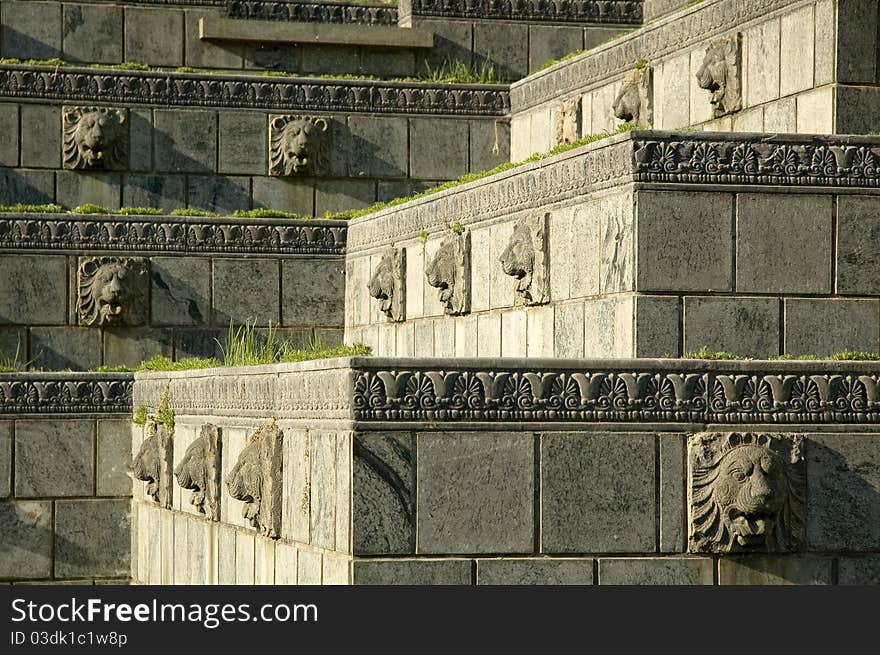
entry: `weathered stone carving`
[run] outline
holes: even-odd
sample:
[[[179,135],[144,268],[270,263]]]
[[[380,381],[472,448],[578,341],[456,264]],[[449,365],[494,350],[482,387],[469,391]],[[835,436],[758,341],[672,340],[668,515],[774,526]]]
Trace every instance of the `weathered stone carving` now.
[[[326,117],[318,117],[291,115],[275,116],[270,119],[269,146],[270,176],[314,175],[320,173],[325,165],[330,119]]]
[[[77,311],[80,324],[92,326],[140,325],[146,322],[148,307],[147,301],[149,288],[148,262],[147,258],[131,258],[107,256],[81,258],[78,270],[78,288]]]
[[[230,18],[244,19],[339,24],[357,24],[398,26],[398,6],[371,6],[358,3],[347,4],[339,3],[287,1],[283,0],[279,1],[230,0],[227,5],[227,11]]]
[[[244,502],[242,514],[261,534],[274,538],[280,537],[281,521],[282,485],[282,444],[283,434],[273,419],[256,430],[250,437],[246,446],[239,455],[238,461],[229,473],[229,478],[226,483],[232,498]]]
[[[175,477],[182,488],[193,491],[191,503],[199,512],[205,514],[208,519],[215,521],[219,520],[220,490],[220,471],[221,429],[214,424],[206,424],[201,427],[200,436],[190,444],[175,471]]]
[[[445,313],[449,315],[458,315],[467,314],[470,309],[470,233],[465,231],[459,232],[454,231],[443,240],[438,250],[426,268],[426,275],[429,285],[440,289],[440,300],[443,304]]]
[[[556,117],[556,144],[571,143],[578,140],[581,135],[581,96],[571,98],[567,99],[562,102]]]
[[[146,494],[159,504],[159,506],[166,509],[172,507],[172,471],[173,463],[172,440],[172,430],[168,425],[156,423],[153,419],[148,419],[145,425],[146,436],[132,465],[131,476],[135,479],[146,482]]]
[[[112,374],[73,373],[55,374],[49,379],[41,379],[37,376],[29,375],[29,379],[0,379],[0,414],[52,414],[56,413],[91,414],[115,413],[129,411],[132,405],[133,381],[130,374],[120,373]]]
[[[715,118],[739,111],[742,107],[741,82],[741,33],[732,35],[718,39],[710,43],[701,66],[696,75],[699,87],[708,90],[712,93],[710,101],[713,106],[713,114]]]
[[[517,221],[507,245],[500,258],[501,265],[505,273],[516,278],[516,304],[531,305],[546,304],[550,299],[549,268],[549,245],[548,234],[549,214],[527,216]]]
[[[123,170],[127,168],[129,144],[128,139],[127,110],[102,107],[65,107],[63,113],[63,168],[74,170],[100,169],[107,170]]]
[[[371,297],[380,300],[380,308],[390,321],[400,322],[405,320],[405,249],[391,246],[386,249],[378,266],[368,284],[368,290]]]
[[[624,79],[623,85],[613,103],[614,115],[621,120],[650,129],[653,125],[653,69],[647,65],[629,72]]]
[[[802,436],[756,433],[698,433],[689,439],[689,458],[690,551],[718,553],[761,551],[777,552],[798,550],[803,547],[806,509],[805,498],[805,470]]]

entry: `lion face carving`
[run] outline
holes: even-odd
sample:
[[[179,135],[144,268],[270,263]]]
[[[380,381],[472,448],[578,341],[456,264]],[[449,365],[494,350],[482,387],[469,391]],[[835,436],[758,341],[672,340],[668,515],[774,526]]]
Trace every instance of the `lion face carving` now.
[[[581,108],[581,101],[580,96],[563,101],[557,114],[556,121],[556,144],[572,143],[580,138]]]
[[[380,308],[389,320],[397,322],[405,320],[404,306],[405,250],[391,246],[385,251],[379,265],[367,285],[370,296],[380,301]]]
[[[228,474],[227,487],[232,498],[244,502],[241,515],[265,536],[276,537],[280,535],[281,507],[281,450],[282,434],[273,420],[255,431],[251,436],[246,446],[241,452],[235,465]]]
[[[130,474],[132,478],[146,482],[145,494],[163,507],[170,507],[172,496],[170,483],[171,467],[171,433],[167,425],[159,425],[150,419],[146,424],[146,436],[132,464]]]
[[[102,107],[74,107],[63,110],[63,146],[64,168],[74,170],[102,169],[107,170],[123,170],[127,169],[128,145],[127,110]]]
[[[651,67],[645,66],[644,67],[630,71],[625,78],[622,87],[613,103],[613,110],[615,117],[630,123],[648,128],[652,126],[653,117],[652,106],[652,82],[653,76]]]
[[[804,542],[805,508],[805,479],[801,437],[796,435],[741,434],[737,433],[720,434],[704,433],[693,436],[689,445],[691,512],[690,551],[712,553],[763,551],[775,552],[797,550]]]
[[[175,475],[181,487],[193,491],[190,503],[210,520],[219,520],[219,505],[220,453],[221,437],[220,428],[210,424],[202,426],[200,435],[189,447],[175,470]]]
[[[542,304],[549,301],[549,286],[546,230],[549,214],[541,216],[524,218],[516,223],[512,234],[505,249],[499,259],[504,273],[516,278],[517,303],[528,305]]]
[[[426,268],[426,277],[430,286],[440,289],[439,299],[444,306],[445,313],[451,315],[459,315],[468,313],[469,309],[470,259],[470,235],[466,232],[461,233],[453,233],[443,240],[438,250]]]
[[[270,122],[270,176],[313,175],[319,172],[325,165],[324,159],[327,148],[327,133],[329,129],[329,118],[287,115],[273,117]]]
[[[97,326],[140,325],[146,321],[147,304],[146,300],[149,286],[148,261],[144,258],[109,257],[83,257],[78,270],[78,301],[77,308],[80,324]]]
[[[742,108],[741,87],[741,42],[740,33],[732,36],[719,39],[711,43],[707,49],[703,62],[696,74],[698,85],[712,93],[710,100],[713,107],[713,117],[718,117],[738,111]]]

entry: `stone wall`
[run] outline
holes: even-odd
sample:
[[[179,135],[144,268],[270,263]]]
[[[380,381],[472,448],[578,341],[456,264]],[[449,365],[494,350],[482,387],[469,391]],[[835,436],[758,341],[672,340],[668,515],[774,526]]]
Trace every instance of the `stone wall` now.
[[[876,528],[880,507],[876,390],[879,368],[867,363],[544,360],[411,360],[356,358],[295,365],[170,374],[138,374],[134,403],[154,403],[166,387],[175,413],[174,463],[182,461],[178,450],[206,425],[220,428],[222,484],[218,521],[197,515],[176,485],[167,510],[148,499],[136,501],[138,522],[132,574],[140,582],[392,584],[871,584],[880,583],[880,542]],[[280,485],[280,533],[273,538],[239,519],[240,503],[229,497],[245,443],[264,443],[267,425],[280,437],[281,465],[272,482]],[[754,457],[768,461],[763,480],[727,479],[724,484],[766,484],[758,507],[740,508],[720,490],[718,465]],[[703,526],[706,507],[731,518]],[[135,430],[135,453],[140,446],[140,430]]]
[[[125,583],[129,578],[131,481],[127,474],[129,458],[132,376],[124,374],[4,374],[0,375],[0,584],[46,583],[55,584]]]
[[[303,344],[314,336],[331,345],[342,340],[345,228],[344,221],[53,214],[0,214],[0,276],[7,281],[0,293],[0,354],[11,358],[18,348],[20,362],[41,368],[87,370],[103,364],[134,366],[158,353],[179,359],[188,356],[214,356],[231,323],[279,326],[279,335]]]
[[[869,248],[877,206],[876,175],[858,163],[860,156],[874,162],[879,144],[873,137],[814,137],[646,132],[634,131],[353,220],[349,228],[346,287],[346,340],[368,342],[378,355],[440,357],[675,357],[704,346],[745,356],[768,357],[784,354],[825,356],[844,349],[876,352],[880,346],[880,288],[874,282],[877,260]],[[404,263],[396,268],[387,254],[397,252]]]

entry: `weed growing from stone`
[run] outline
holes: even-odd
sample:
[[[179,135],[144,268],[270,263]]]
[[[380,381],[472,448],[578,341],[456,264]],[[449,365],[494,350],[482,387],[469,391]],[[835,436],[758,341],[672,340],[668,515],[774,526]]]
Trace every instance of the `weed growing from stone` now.
[[[282,211],[262,208],[247,210],[237,210],[232,213],[232,216],[238,218],[283,218],[298,219],[311,218],[295,213]]]
[[[143,425],[146,423],[148,412],[148,408],[144,405],[140,405],[136,411],[132,420],[133,423],[137,425]]]
[[[196,209],[184,208],[181,208],[170,211],[170,216],[196,217],[219,217],[220,213]]]
[[[20,204],[8,205],[0,205],[0,212],[17,213],[61,213],[63,210],[61,206],[56,204]]]
[[[95,204],[88,203],[72,208],[70,213],[77,214],[110,214],[111,210]]]
[[[123,207],[111,213],[121,215],[160,215],[163,213],[161,209],[149,207]]]
[[[220,366],[220,361],[215,358],[208,358],[188,357],[175,361],[166,356],[157,354],[151,358],[142,362],[137,368],[138,371],[170,371],[209,368]]]

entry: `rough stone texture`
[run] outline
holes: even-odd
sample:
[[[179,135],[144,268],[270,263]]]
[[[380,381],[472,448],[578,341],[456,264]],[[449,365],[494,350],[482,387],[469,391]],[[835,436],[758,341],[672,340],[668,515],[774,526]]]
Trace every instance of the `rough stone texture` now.
[[[492,63],[497,74],[511,80],[520,79],[528,73],[528,26],[502,22],[494,22],[486,21],[474,24],[474,65],[476,70],[481,70],[487,61]]]
[[[55,533],[55,576],[71,578],[92,576],[103,577],[120,577],[128,574],[130,547],[128,532],[130,527],[129,504],[128,500],[71,500],[56,502]]]
[[[718,291],[731,290],[732,262],[732,197],[726,194],[686,192],[641,192],[637,194],[636,203],[637,221],[636,288],[640,291],[678,290],[685,291],[707,290]]]
[[[471,585],[471,562],[467,560],[448,560],[354,560],[353,565],[353,583],[358,585]]]
[[[598,565],[599,573],[599,584],[604,585],[712,585],[714,562],[711,558],[668,558],[651,558],[599,559]]]
[[[764,106],[764,116],[763,129],[768,132],[788,133],[792,133],[796,131],[796,98],[783,98],[778,101],[770,103]]]
[[[267,136],[266,123],[266,116],[261,113],[249,112],[234,112],[224,111],[219,113],[219,154],[218,173],[266,175]]]
[[[876,434],[831,434],[810,436],[807,448],[807,476],[809,488],[807,518],[807,541],[810,549],[820,551],[877,551],[880,547],[880,460]]]
[[[660,495],[660,553],[676,553],[685,551],[685,480],[686,476],[685,461],[685,437],[681,434],[660,434],[659,438],[660,442]]]
[[[210,302],[211,262],[206,259],[170,257],[156,257],[151,259],[151,324],[156,325],[204,325],[210,321]]]
[[[304,430],[290,430],[285,432],[283,443],[283,455],[282,470],[283,482],[282,537],[304,543],[310,543],[310,439],[309,432]],[[295,583],[295,569],[294,571],[292,584]]]
[[[12,469],[13,435],[14,425],[12,421],[2,421],[0,424],[0,498],[6,498],[11,495],[12,487]]]
[[[555,320],[553,333],[554,337],[554,357],[575,358],[583,356],[584,342],[584,306],[580,303],[558,305],[554,307]]]
[[[837,60],[836,81],[843,83],[876,83],[877,63],[875,57],[864,56],[868,53],[876,52],[877,44],[878,13],[875,4],[869,0],[846,0],[848,1],[835,3],[837,7],[837,43],[847,45],[837,48]]]
[[[810,557],[771,557],[728,558],[721,558],[719,566],[719,585],[784,585],[788,584],[805,585],[827,585],[832,583],[832,560]]]
[[[876,201],[873,196],[841,195],[838,199],[837,268],[836,291],[841,294],[862,295],[871,295],[880,294],[880,217],[876,210]]]
[[[742,292],[797,293],[831,293],[832,213],[832,200],[830,196],[786,194],[740,194],[737,199],[737,235],[736,290]]]
[[[794,355],[810,354],[820,356],[830,355],[843,350],[873,352],[880,350],[880,301],[875,299],[853,300],[823,299],[786,299],[784,303],[785,319],[785,340],[783,350]]]
[[[304,259],[287,259],[282,262],[282,323],[286,325],[304,325],[341,326],[344,321],[344,295],[345,279],[343,264],[335,259],[312,260]]]
[[[541,559],[489,559],[477,561],[477,585],[593,585],[593,559]]]
[[[21,420],[16,422],[15,447],[15,494],[16,498],[40,497],[88,496],[93,494],[94,476],[93,463],[94,453],[95,425],[93,421],[69,419],[61,420],[43,420]]]
[[[0,143],[0,166],[9,167],[17,167],[19,159],[19,112],[17,104],[0,104],[0,132],[5,135],[4,143]]]
[[[421,553],[532,552],[534,531],[534,446],[531,434],[468,433],[456,434],[423,433],[418,435],[417,551]]]
[[[232,499],[243,502],[242,515],[261,535],[273,538],[280,536],[281,530],[283,481],[281,478],[283,433],[277,428],[274,418],[255,429],[247,438],[246,446],[239,452],[236,463],[223,478]]]
[[[634,338],[635,350],[634,357],[677,357],[679,353],[681,335],[680,318],[681,308],[678,298],[655,296],[639,296],[634,297],[635,309],[635,333]]]
[[[318,585],[322,583],[322,555],[318,552],[301,549],[298,552],[297,584],[302,585]]]
[[[689,96],[690,74],[690,54],[685,54],[664,61],[659,71],[660,91],[660,98],[657,102],[656,112],[654,116],[654,125],[660,129],[677,129],[690,125],[689,103],[681,101]],[[596,107],[594,99],[594,112]]]
[[[155,110],[154,115],[154,157],[156,172],[210,172],[214,170],[216,153],[217,133],[217,124],[213,112],[181,110]]]
[[[337,478],[336,455],[336,433],[316,430],[310,432],[310,453],[309,457],[310,469],[310,544],[330,550],[335,549],[336,505],[337,496],[336,491]]]
[[[684,297],[684,352],[696,352],[705,345],[710,351],[726,351],[741,356],[763,358],[779,355],[779,300],[772,298],[758,298]]]
[[[52,502],[2,502],[0,506],[0,537],[3,555],[0,559],[0,580],[7,579],[45,578],[51,576],[52,528]]]
[[[127,420],[98,420],[97,425],[96,468],[96,492],[98,496],[127,496],[131,494],[132,488],[132,480],[127,474],[130,462],[131,423]]]
[[[3,24],[1,44],[3,56],[24,59],[47,59],[61,57],[61,25],[62,7],[61,3],[47,2],[24,2],[6,0],[2,5]]]
[[[542,553],[584,552],[653,552],[655,548],[655,484],[654,435],[617,433],[572,433],[543,434],[541,438],[542,514]],[[629,471],[627,476],[618,475],[621,470]]]
[[[154,66],[178,67],[183,65],[184,24],[184,16],[182,11],[164,10],[153,7],[147,8],[130,8],[125,8],[125,57],[127,61],[146,62]]]
[[[814,77],[815,42],[814,7],[809,5],[781,16],[780,58],[779,63],[780,95],[784,96],[813,87]]]
[[[279,540],[275,545],[275,556],[274,561],[275,565],[274,578],[276,585],[292,585],[296,584],[297,576],[297,554],[296,549],[293,545]]]
[[[509,122],[499,119],[490,123],[486,121],[470,121],[470,171],[481,171],[490,170],[502,163],[515,160],[511,159],[510,143],[511,135],[511,126]]]
[[[468,122],[454,119],[426,118],[426,119],[410,119],[409,144],[410,160],[409,167],[410,175],[415,178],[426,179],[454,179],[468,172],[468,157],[469,143],[467,138]],[[430,158],[424,155],[430,152]]]
[[[269,323],[276,325],[280,322],[278,301],[279,295],[279,265],[277,260],[267,259],[214,259],[213,268],[214,324],[227,326],[231,320],[237,324],[254,321],[262,325]]]
[[[87,370],[95,368],[101,364],[102,345],[100,332],[89,328],[63,327],[33,327],[30,331],[30,360],[33,366],[53,370],[71,369],[76,370]]]
[[[405,177],[407,173],[407,147],[408,137],[406,124],[396,119],[371,116],[351,116],[348,122],[351,138],[351,157],[349,165],[350,176],[356,177],[385,178]]]
[[[866,89],[826,85],[826,86],[796,95],[796,106],[797,110],[796,129],[798,133],[828,134],[835,133],[849,134],[870,132],[876,124],[877,95],[871,87]],[[856,111],[854,116],[852,101],[864,103]]]
[[[837,584],[842,585],[880,585],[880,557],[872,556],[874,557],[856,558],[838,558],[838,577]]]
[[[23,105],[20,110],[22,127],[21,138],[21,166],[26,167],[51,168],[61,168],[61,112],[59,107],[44,105]]]
[[[775,99],[779,97],[780,77],[779,59],[780,55],[780,20],[776,18],[759,24],[745,32],[744,37],[748,52],[745,57],[747,72],[748,85],[746,89],[746,106],[754,106]]]

